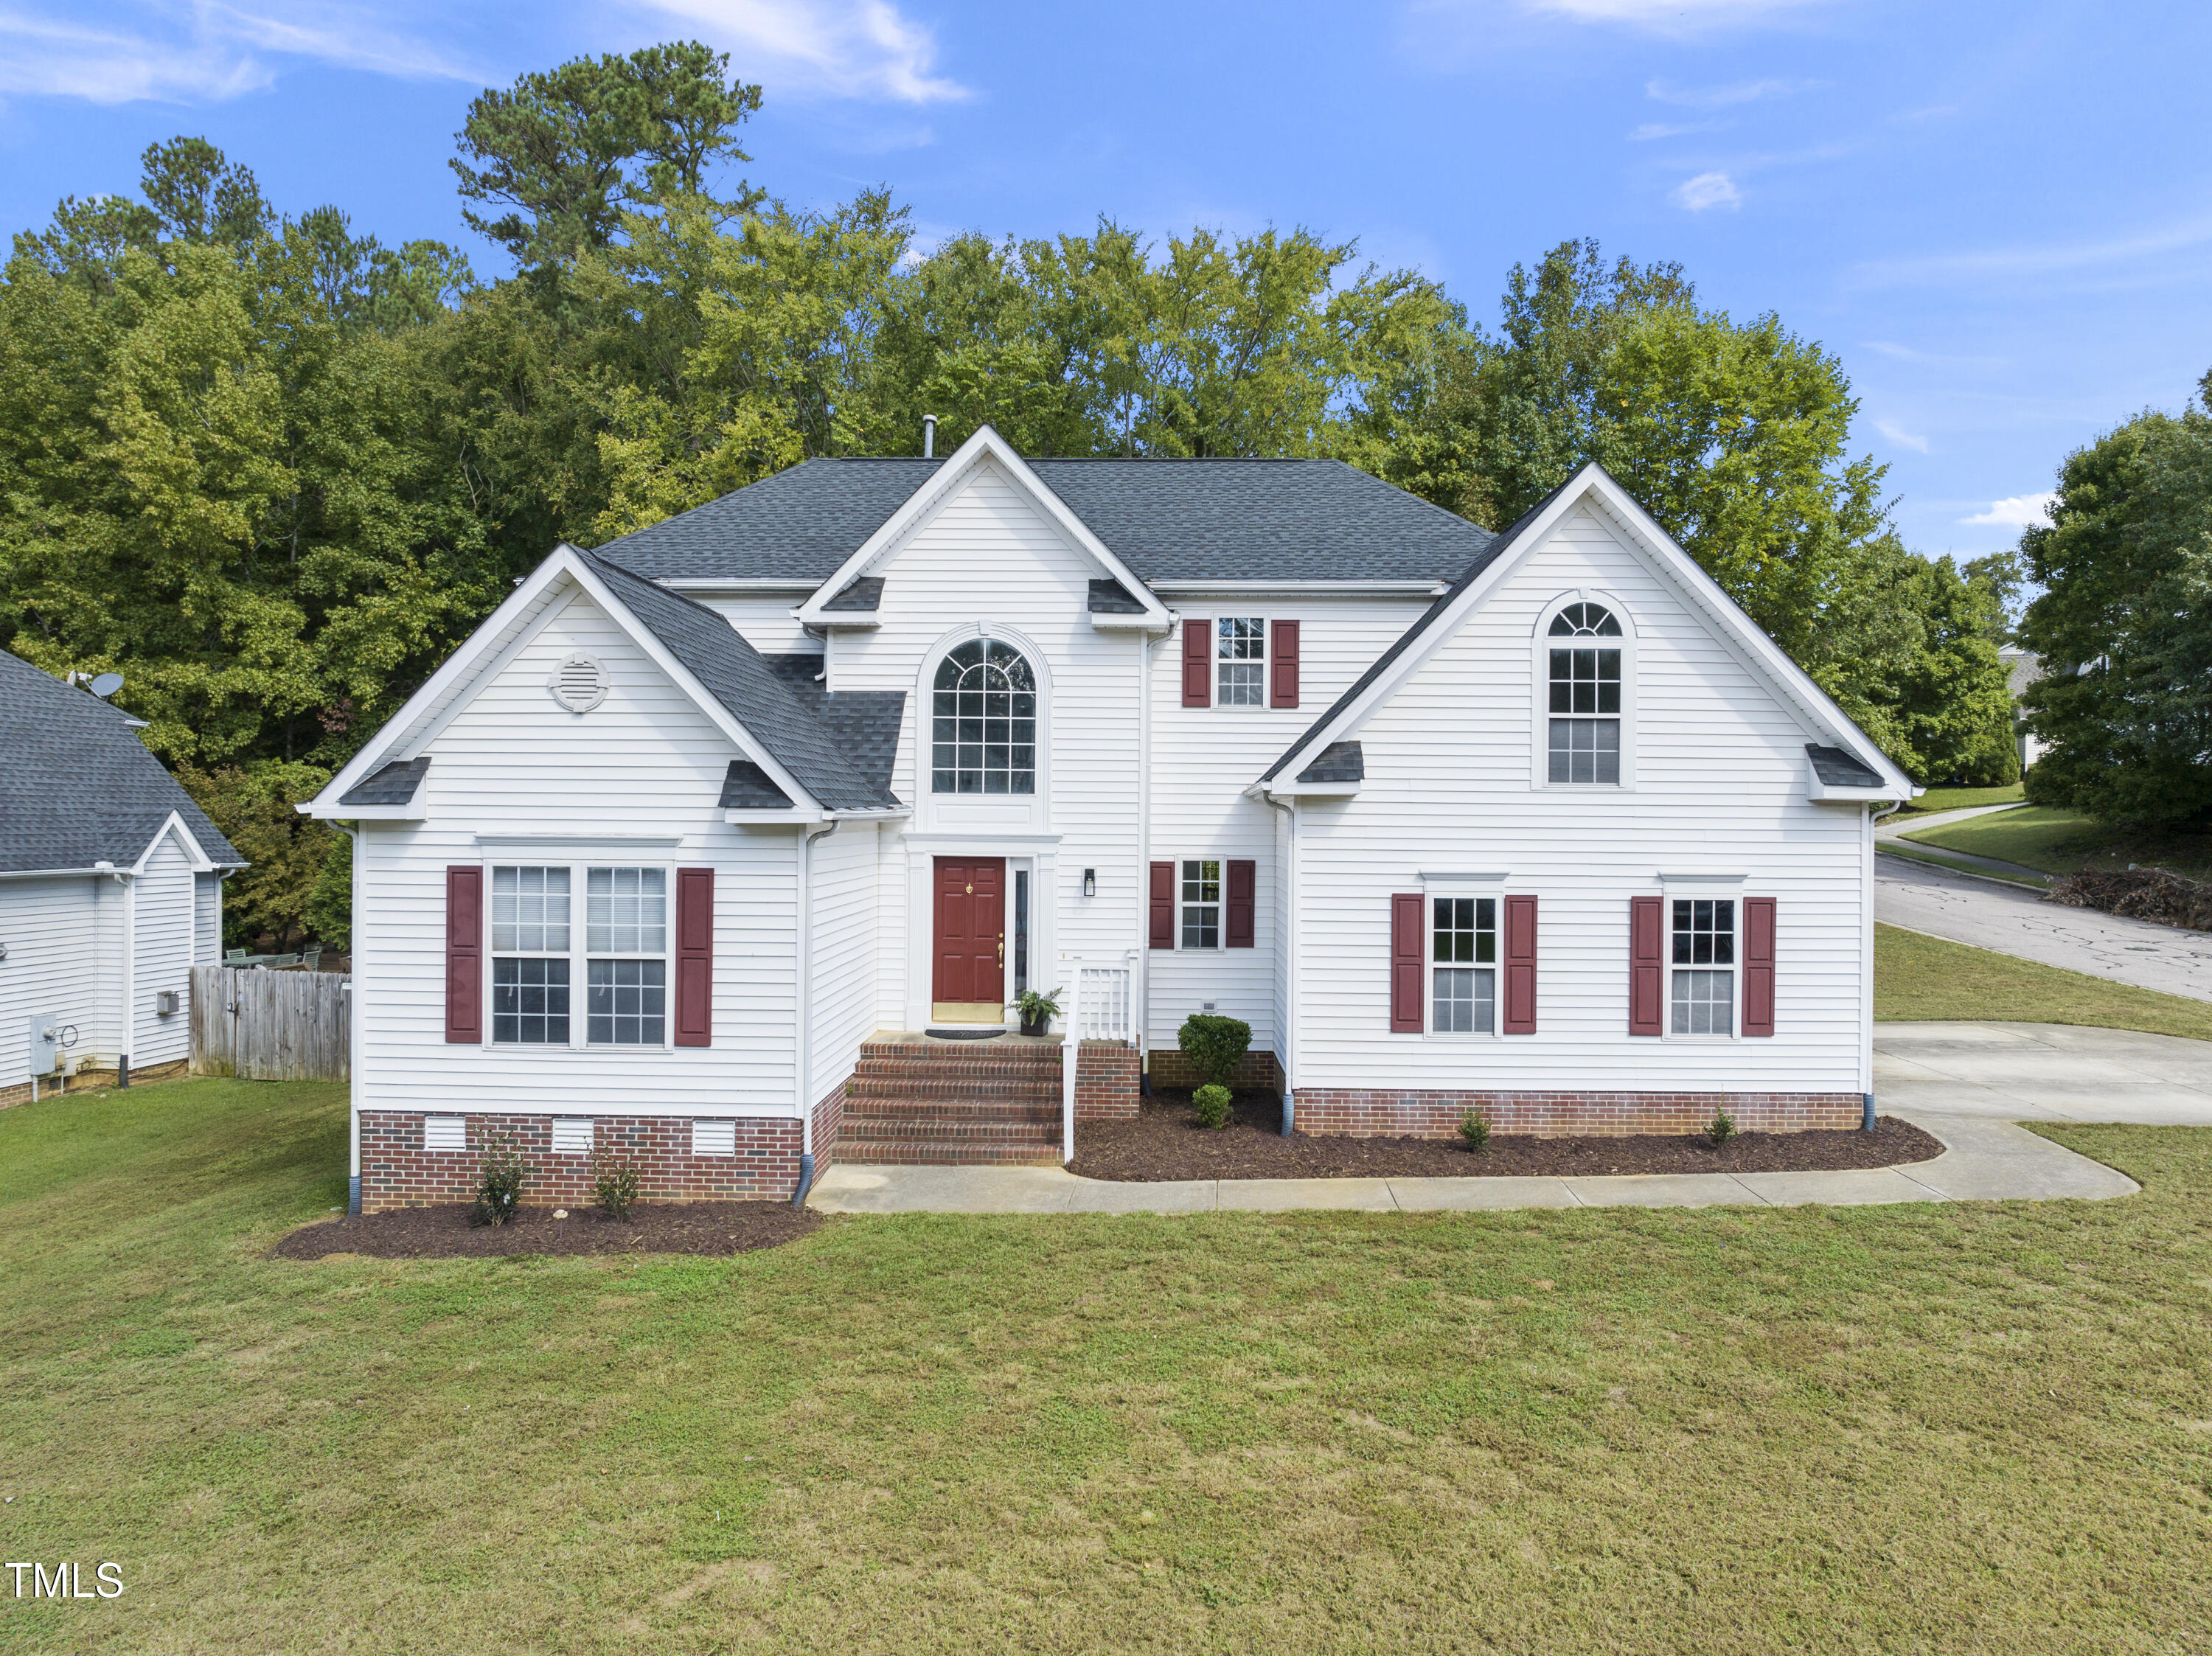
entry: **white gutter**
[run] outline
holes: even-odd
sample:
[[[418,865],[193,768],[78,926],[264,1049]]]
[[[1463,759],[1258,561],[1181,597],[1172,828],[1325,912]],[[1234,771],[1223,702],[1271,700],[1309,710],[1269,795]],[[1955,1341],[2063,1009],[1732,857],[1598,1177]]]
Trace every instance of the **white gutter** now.
[[[815,840],[835,833],[841,823],[834,818],[823,827],[806,828],[799,837],[797,861],[798,940],[794,990],[797,1042],[794,1063],[802,1134],[801,1168],[793,1201],[794,1206],[803,1206],[812,1182],[814,1167],[812,1076],[811,1042],[811,851]]]
[[[348,951],[354,962],[348,997],[349,1127],[348,1214],[357,1217],[362,1210],[361,1125],[362,1068],[366,1043],[361,977],[363,906],[359,898],[364,888],[362,863],[366,853],[363,840],[358,828],[335,822],[331,825],[351,840],[352,899]]]

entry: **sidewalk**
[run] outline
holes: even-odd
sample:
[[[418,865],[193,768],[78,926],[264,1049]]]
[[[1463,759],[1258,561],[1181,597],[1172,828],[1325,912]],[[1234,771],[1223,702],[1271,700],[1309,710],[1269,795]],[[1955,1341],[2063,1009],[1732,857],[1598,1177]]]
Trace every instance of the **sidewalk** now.
[[[1672,1174],[1611,1177],[1426,1178],[1218,1180],[1141,1183],[1087,1180],[1054,1168],[949,1168],[836,1165],[817,1183],[808,1205],[835,1213],[958,1212],[970,1214],[1274,1212],[1319,1210],[1376,1211],[1492,1210],[1528,1208],[1839,1205],[1964,1200],[2106,1198],[2133,1194],[2139,1187],[2131,1179],[2006,1121],[1896,1111],[1938,1137],[1948,1146],[1943,1156],[1901,1168],[1823,1172]]]

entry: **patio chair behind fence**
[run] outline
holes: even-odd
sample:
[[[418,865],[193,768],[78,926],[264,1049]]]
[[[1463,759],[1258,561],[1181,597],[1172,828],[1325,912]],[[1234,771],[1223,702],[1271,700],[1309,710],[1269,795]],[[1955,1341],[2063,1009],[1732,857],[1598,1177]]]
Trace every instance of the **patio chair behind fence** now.
[[[234,1076],[257,1080],[346,1080],[349,1073],[349,978],[335,973],[251,970],[200,965],[191,969],[191,1070],[197,1074]]]

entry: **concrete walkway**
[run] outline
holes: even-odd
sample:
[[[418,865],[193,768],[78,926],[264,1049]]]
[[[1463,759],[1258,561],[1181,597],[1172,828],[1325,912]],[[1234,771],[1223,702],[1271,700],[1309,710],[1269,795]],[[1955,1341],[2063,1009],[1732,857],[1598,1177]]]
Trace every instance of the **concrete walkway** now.
[[[2033,889],[2010,888],[1891,855],[1877,858],[1875,912],[1881,922],[2135,986],[2212,1001],[2212,935],[2045,902]]]
[[[1925,1022],[1877,1025],[1875,1082],[1880,1107],[1946,1137],[1949,1120],[1957,1117],[2212,1125],[2212,1043],[2136,1031],[2035,1023]]]

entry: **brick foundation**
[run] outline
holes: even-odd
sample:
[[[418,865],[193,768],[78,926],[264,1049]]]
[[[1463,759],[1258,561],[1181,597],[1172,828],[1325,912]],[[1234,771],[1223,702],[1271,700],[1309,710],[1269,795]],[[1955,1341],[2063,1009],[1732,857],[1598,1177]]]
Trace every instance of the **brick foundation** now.
[[[1267,1049],[1248,1049],[1231,1083],[1233,1089],[1281,1092],[1284,1075],[1273,1051]],[[1179,1089],[1194,1087],[1197,1080],[1179,1047],[1170,1046],[1153,1049],[1147,1056],[1152,1083],[1155,1088]]]
[[[1139,1113],[1140,1098],[1141,1055],[1134,1046],[1115,1041],[1085,1041],[1079,1045],[1074,1107],[1077,1122],[1133,1120]]]
[[[361,1118],[362,1210],[365,1213],[471,1199],[490,1135],[504,1131],[514,1133],[530,1173],[523,1191],[526,1204],[579,1206],[594,1200],[587,1155],[553,1152],[550,1115],[466,1114],[467,1150],[429,1153],[422,1148],[424,1116],[418,1113],[368,1111]],[[693,1156],[690,1117],[602,1116],[595,1120],[595,1143],[602,1151],[629,1156],[639,1165],[645,1200],[788,1199],[797,1186],[802,1124],[791,1118],[737,1119],[734,1156]]]
[[[67,1079],[66,1088],[58,1077],[41,1077],[38,1089],[40,1099],[49,1100],[114,1088],[119,1080],[119,1072],[114,1065],[103,1068],[86,1067]],[[188,1074],[188,1059],[179,1059],[143,1068],[132,1068],[132,1086],[183,1077]],[[33,1085],[28,1081],[0,1089],[0,1109],[32,1102]]]
[[[1407,1136],[1446,1139],[1456,1136],[1463,1113],[1479,1110],[1497,1134],[1545,1137],[1674,1135],[1701,1131],[1719,1111],[1726,1111],[1740,1131],[1777,1131],[1855,1128],[1862,1124],[1863,1098],[1858,1093],[1735,1093],[1523,1092],[1299,1089],[1295,1096],[1294,1125],[1303,1133],[1356,1137]]]
[[[842,1083],[816,1104],[814,1111],[813,1149],[815,1158],[815,1177],[818,1180],[836,1160],[836,1150],[842,1128],[848,1093],[848,1083]]]

